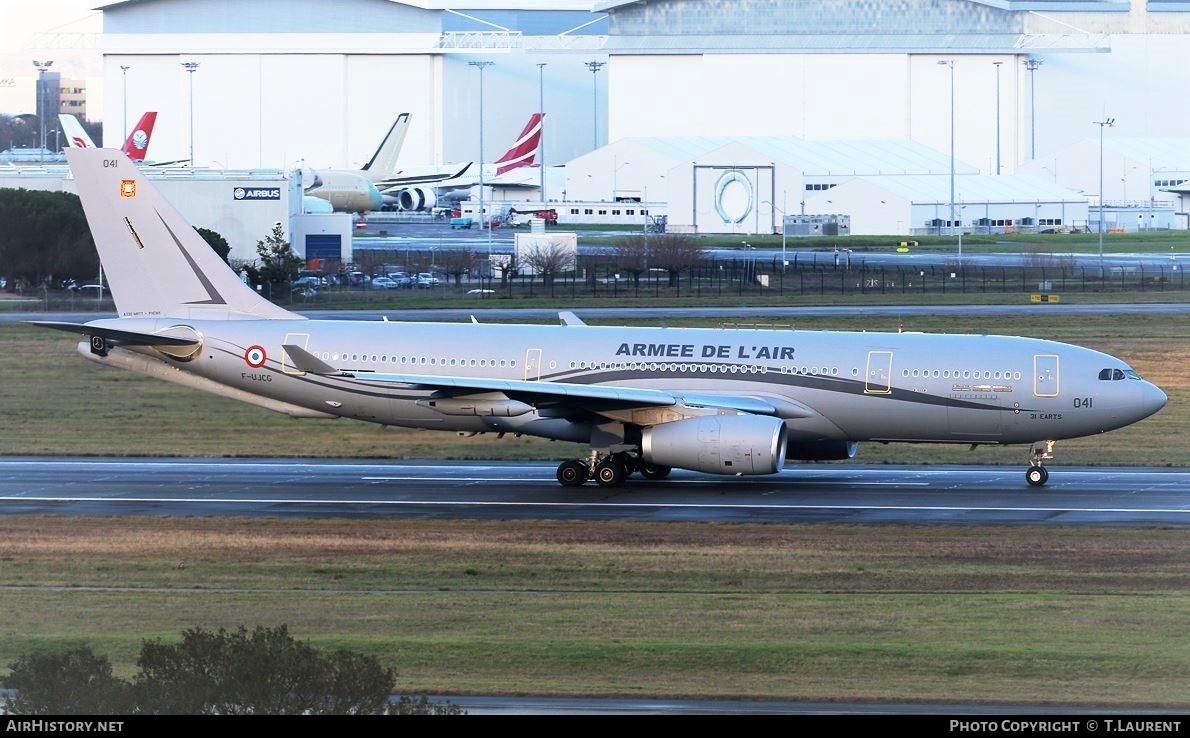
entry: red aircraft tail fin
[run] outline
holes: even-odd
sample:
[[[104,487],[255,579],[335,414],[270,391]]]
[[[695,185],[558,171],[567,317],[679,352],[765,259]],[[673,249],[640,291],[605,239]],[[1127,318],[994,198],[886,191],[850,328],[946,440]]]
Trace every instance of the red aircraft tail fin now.
[[[520,167],[534,164],[536,155],[541,141],[544,113],[534,113],[512,147],[495,162],[497,175]]]
[[[132,161],[143,161],[146,157],[157,113],[153,112],[146,112],[129,134],[122,149]]]

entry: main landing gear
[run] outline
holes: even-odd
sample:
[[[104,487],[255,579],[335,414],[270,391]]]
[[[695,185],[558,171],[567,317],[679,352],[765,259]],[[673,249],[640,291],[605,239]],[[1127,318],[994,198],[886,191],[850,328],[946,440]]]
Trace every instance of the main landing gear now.
[[[589,458],[563,461],[559,466],[556,474],[558,482],[566,487],[579,487],[592,478],[602,487],[615,487],[623,484],[628,477],[638,471],[646,480],[663,480],[671,471],[671,467],[656,465],[645,462],[633,452],[622,452],[602,454],[593,451]]]
[[[1045,485],[1049,476],[1048,471],[1043,464],[1044,460],[1053,458],[1053,441],[1037,441],[1032,445],[1029,466],[1026,472],[1026,480],[1030,487],[1039,487]]]

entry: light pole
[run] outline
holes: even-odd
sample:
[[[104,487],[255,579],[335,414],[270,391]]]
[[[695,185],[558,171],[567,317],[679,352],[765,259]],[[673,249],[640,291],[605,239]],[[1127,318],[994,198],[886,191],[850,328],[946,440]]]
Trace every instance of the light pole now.
[[[53,60],[39,61],[34,59],[33,63],[38,72],[38,95],[37,99],[38,117],[40,125],[39,142],[41,153],[38,157],[44,160],[44,152],[46,148],[46,137],[45,116],[47,105],[45,91],[45,83],[44,74],[53,64]]]
[[[491,61],[469,61],[469,65],[475,67],[479,70],[479,126],[480,130],[479,141],[480,146],[479,153],[480,162],[479,171],[479,212],[480,226],[484,228],[484,141],[483,137],[484,117],[484,92],[483,75],[484,69],[495,63]],[[487,230],[488,240],[489,271],[491,267],[491,231],[489,222]]]
[[[548,202],[546,190],[545,177],[545,156],[544,158],[545,144],[544,113],[544,92],[543,71],[547,63],[537,63],[539,70],[539,112],[541,116],[539,123],[541,130],[539,141],[538,157],[540,170],[539,171],[540,180],[539,185],[540,193],[543,206]]]
[[[785,225],[785,220],[787,204],[787,190],[783,190],[783,207],[777,208],[771,201],[762,201],[762,204],[769,204],[772,209],[780,211],[782,220],[782,270],[784,273],[787,263],[786,251],[787,243],[787,233]]]
[[[597,122],[597,71],[607,63],[593,60],[585,63],[592,73],[593,87],[593,150],[598,149]]]
[[[996,69],[996,103],[995,107],[996,111],[996,164],[995,173],[997,176],[1001,174],[1001,124],[1000,101],[1000,69],[1003,63],[1001,60],[993,62]]]
[[[1100,129],[1099,164],[1099,207],[1098,230],[1099,273],[1099,277],[1102,281],[1104,275],[1103,264],[1104,222],[1104,128],[1114,126],[1115,118],[1109,117],[1101,121],[1093,121]]]
[[[955,220],[955,111],[954,60],[939,60],[936,64],[948,66],[950,74],[950,191],[949,204],[951,229],[956,225]],[[961,228],[960,228],[958,244],[958,261],[961,268],[962,254]]]
[[[1030,159],[1035,159],[1036,152],[1035,145],[1035,72],[1042,64],[1042,60],[1031,57],[1027,57],[1023,62],[1027,70],[1030,74],[1030,115],[1031,119],[1030,126],[1031,150]]]
[[[194,115],[193,92],[193,83],[194,73],[199,66],[199,62],[189,61],[191,62],[182,62],[182,65],[189,74],[189,118],[190,138],[189,161],[192,168],[195,166],[194,153],[194,132],[193,127]]]
[[[122,129],[124,137],[128,135],[127,122],[127,72],[131,67],[126,65],[121,65],[123,86],[123,125]]]
[[[619,169],[632,163],[628,161],[620,163],[618,163],[616,155],[613,155],[613,181],[612,202],[618,202],[618,198],[617,194],[618,188],[618,173]]]

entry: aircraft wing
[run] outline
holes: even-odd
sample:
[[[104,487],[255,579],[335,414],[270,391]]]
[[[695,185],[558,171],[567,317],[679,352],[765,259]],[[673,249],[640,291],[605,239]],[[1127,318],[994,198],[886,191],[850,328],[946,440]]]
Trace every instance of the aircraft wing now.
[[[355,379],[359,381],[403,384],[413,388],[438,390],[461,394],[496,391],[521,401],[562,403],[597,412],[599,407],[665,407],[679,404],[730,409],[750,414],[792,417],[813,414],[807,408],[793,408],[792,403],[781,403],[781,407],[762,398],[749,396],[716,395],[712,393],[680,394],[662,390],[616,386],[471,377],[459,377],[398,373],[353,372],[338,370],[297,345],[283,345],[295,369],[309,373]]]
[[[402,189],[411,185],[426,184],[438,184],[460,178],[471,166],[470,162],[461,167],[458,171],[444,171],[432,174],[412,175],[405,176],[398,174],[385,177],[375,182],[377,188],[383,193],[396,189]]]

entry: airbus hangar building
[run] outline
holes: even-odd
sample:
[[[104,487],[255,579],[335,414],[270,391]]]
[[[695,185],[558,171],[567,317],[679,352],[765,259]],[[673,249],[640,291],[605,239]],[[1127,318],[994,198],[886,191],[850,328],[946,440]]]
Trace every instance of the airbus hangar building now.
[[[440,0],[127,0],[103,5],[105,144],[119,144],[123,111],[159,110],[153,157],[186,159],[192,147],[196,164],[220,169],[360,167],[398,113],[413,114],[400,162],[413,165],[494,159],[539,107],[547,114],[542,155],[546,166],[565,165],[564,185],[549,184],[544,195],[564,221],[582,220],[591,203],[644,200],[667,214],[670,229],[765,234],[779,228],[782,216],[834,212],[849,216],[852,233],[922,233],[931,229],[1093,226],[1104,203],[1147,200],[1154,215],[1145,222],[1185,227],[1172,195],[1156,182],[1182,184],[1190,175],[1176,152],[1190,111],[1190,67],[1178,63],[1190,33],[1190,2],[1073,0],[655,0],[624,2],[470,2],[463,6]],[[1098,143],[1101,136],[1150,140],[1148,166],[1091,177],[1085,164],[1059,167],[1060,153]],[[229,235],[228,223],[198,223]]]

